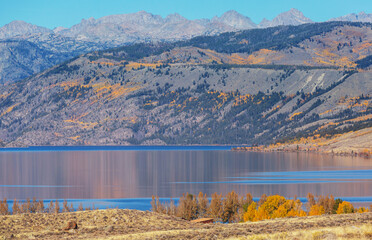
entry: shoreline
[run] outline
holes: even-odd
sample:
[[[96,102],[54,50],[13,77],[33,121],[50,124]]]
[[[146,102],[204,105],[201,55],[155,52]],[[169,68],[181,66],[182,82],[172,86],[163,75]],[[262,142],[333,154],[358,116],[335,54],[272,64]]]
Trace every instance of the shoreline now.
[[[102,145],[98,146],[87,145],[85,146],[40,146],[18,147],[12,147],[0,148],[0,152],[43,152],[54,151],[58,152],[69,151],[229,151],[233,148],[242,145],[121,145],[114,145],[106,146]]]
[[[267,152],[276,153],[314,153],[318,154],[334,156],[355,157],[372,158],[372,151],[366,152],[368,153],[358,152],[329,152],[320,150],[304,149],[298,149],[300,150],[294,149],[292,145],[287,145],[287,147],[279,148],[271,148],[268,146],[261,145],[263,146],[253,147],[241,147],[233,148],[232,151],[241,152],[250,152],[269,153]]]
[[[282,143],[271,144],[267,146],[263,145],[251,147],[241,147],[233,148],[233,151],[242,151],[265,152],[308,152],[333,155],[336,156],[355,156],[368,158],[372,158],[372,128],[366,128],[353,132],[353,131],[330,137],[321,137],[317,135],[306,138],[295,139]]]

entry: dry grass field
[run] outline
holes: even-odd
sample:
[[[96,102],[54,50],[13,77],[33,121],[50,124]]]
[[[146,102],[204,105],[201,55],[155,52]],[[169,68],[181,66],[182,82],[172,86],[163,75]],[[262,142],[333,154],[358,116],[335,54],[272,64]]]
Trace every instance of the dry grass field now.
[[[156,213],[133,210],[108,209],[110,210],[99,210],[52,214],[37,213],[0,216],[0,239],[372,239],[372,213],[361,213],[317,216],[296,218],[289,218],[252,222],[228,224],[215,223],[209,224],[194,223],[178,218]],[[64,230],[67,224],[71,220],[77,221],[78,229]]]

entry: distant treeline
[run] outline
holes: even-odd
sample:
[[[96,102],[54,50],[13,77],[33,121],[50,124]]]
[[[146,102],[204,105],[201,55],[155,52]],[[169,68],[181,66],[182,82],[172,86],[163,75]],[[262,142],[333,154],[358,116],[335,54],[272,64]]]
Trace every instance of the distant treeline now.
[[[244,68],[258,68],[262,69],[283,70],[302,70],[307,71],[305,70],[324,69],[338,69],[337,67],[333,66],[316,66],[296,65],[283,65],[267,64],[263,65],[259,64],[212,64],[202,64],[198,66],[202,66],[207,68],[219,70],[221,69]]]
[[[55,201],[51,200],[49,204],[45,205],[43,200],[38,200],[35,198],[32,200],[29,198],[24,201],[18,201],[14,199],[12,207],[12,210],[10,210],[8,202],[6,198],[2,201],[0,199],[0,215],[6,215],[28,213],[44,213],[57,214],[63,212],[72,212],[75,210],[72,203],[69,205],[66,199],[62,203],[62,207],[58,200]],[[76,210],[79,211],[96,210],[94,203],[92,207],[88,207],[84,209],[81,202]]]
[[[366,57],[355,62],[356,63],[358,68],[363,69],[365,69],[371,66],[372,64],[372,55],[370,55]]]
[[[188,220],[207,217],[212,218],[216,221],[220,221],[225,223],[253,221],[258,221],[266,219],[271,219],[289,217],[298,217],[319,215],[326,214],[334,214],[353,213],[357,212],[361,213],[369,211],[369,209],[362,207],[358,209],[354,207],[351,203],[338,198],[337,200],[331,195],[323,196],[321,195],[316,197],[310,193],[307,196],[306,211],[304,209],[301,201],[296,198],[290,199],[277,195],[268,196],[263,194],[258,202],[253,201],[253,196],[249,193],[244,196],[239,196],[235,191],[231,191],[224,196],[216,193],[212,194],[210,202],[206,195],[201,192],[197,196],[187,193],[181,197],[177,206],[172,201],[165,203],[160,202],[158,197],[153,196],[151,204],[152,206],[152,211],[175,216]]]

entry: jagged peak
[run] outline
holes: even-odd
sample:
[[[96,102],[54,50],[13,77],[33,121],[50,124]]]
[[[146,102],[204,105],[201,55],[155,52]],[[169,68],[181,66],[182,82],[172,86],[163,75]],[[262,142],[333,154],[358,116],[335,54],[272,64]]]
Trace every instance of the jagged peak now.
[[[177,13],[172,13],[174,14],[169,14],[165,19],[166,22],[175,22],[188,21],[188,19],[187,19],[181,15]]]
[[[109,23],[113,23],[120,24],[125,22],[138,23],[143,23],[141,24],[150,23],[161,23],[165,20],[159,15],[155,15],[151,13],[144,11],[137,11],[139,12],[125,14],[121,14],[105,16],[96,20],[96,22]]]
[[[216,16],[210,21],[215,22],[220,22],[235,28],[238,29],[244,29],[255,28],[257,25],[248,17],[241,14],[235,10],[229,10],[221,15],[221,17],[218,17]]]
[[[11,37],[19,35],[24,35],[38,33],[46,33],[51,32],[51,30],[47,28],[35,25],[32,24],[21,20],[15,20],[0,28],[0,37],[2,38]]]
[[[277,15],[272,21],[265,19],[259,24],[259,27],[272,27],[280,25],[298,25],[308,23],[312,23],[313,21],[305,16],[304,15],[301,11],[295,8],[291,8],[291,9],[285,12],[283,12]]]

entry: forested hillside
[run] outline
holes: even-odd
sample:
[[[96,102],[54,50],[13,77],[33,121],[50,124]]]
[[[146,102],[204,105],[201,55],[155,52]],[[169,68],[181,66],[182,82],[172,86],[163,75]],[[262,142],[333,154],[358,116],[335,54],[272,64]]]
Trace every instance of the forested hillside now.
[[[359,23],[330,22],[302,25],[248,30],[211,37],[201,37],[173,43],[139,44],[85,54],[20,82],[1,86],[0,105],[0,143],[4,146],[53,145],[156,144],[252,144],[271,143],[296,137],[306,137],[310,135],[330,136],[371,126],[372,106],[372,73],[369,68],[372,51],[372,33],[371,24]]]

